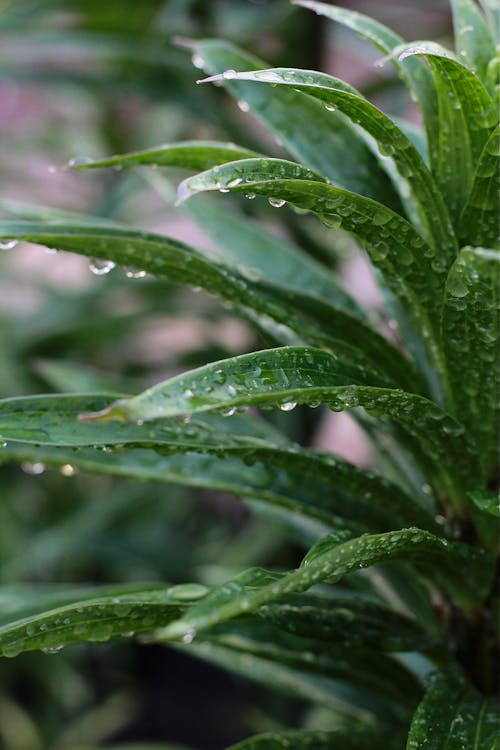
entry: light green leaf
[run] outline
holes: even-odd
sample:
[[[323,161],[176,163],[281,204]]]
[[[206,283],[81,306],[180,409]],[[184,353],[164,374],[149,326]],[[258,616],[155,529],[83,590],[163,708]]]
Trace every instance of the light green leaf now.
[[[255,272],[242,272],[233,267],[224,265],[175,240],[159,235],[135,230],[105,227],[76,226],[67,224],[35,224],[20,222],[0,222],[0,237],[21,239],[92,257],[100,257],[127,266],[142,269],[160,277],[166,277],[175,282],[198,286],[240,307],[247,316],[272,330],[274,321],[299,334],[301,341],[328,346],[347,360],[371,368],[373,382],[389,385],[400,383],[406,387],[422,387],[415,370],[394,346],[361,321],[320,299],[255,277]],[[313,174],[304,169],[304,174]]]
[[[39,596],[30,603],[23,603],[27,613],[23,610],[9,613],[9,622],[4,620],[0,628],[0,655],[12,657],[29,650],[42,649],[52,653],[71,643],[86,641],[106,641],[114,637],[131,637],[136,633],[147,632],[178,618],[187,605],[207,593],[206,587],[198,584],[188,584],[168,588],[148,587],[118,587],[110,592],[107,586],[101,595],[98,589],[80,597],[78,590],[61,594],[64,603],[57,603],[58,595],[43,596]],[[74,599],[70,604],[68,598]]]
[[[453,220],[456,223],[465,204],[473,179],[475,166],[493,127],[498,124],[498,114],[488,93],[477,76],[457,59],[451,52],[435,43],[429,42],[417,42],[396,48],[393,54],[403,60],[414,55],[423,56],[427,59],[435,81],[439,107],[439,130],[437,162],[433,167],[437,182],[444,196]]]
[[[278,443],[280,436],[267,429],[265,423],[235,415],[231,420],[211,415],[206,418],[192,420],[189,425],[174,422],[158,430],[156,425],[145,425],[109,423],[103,431],[103,425],[77,422],[77,415],[91,405],[109,402],[109,397],[58,396],[9,399],[0,403],[0,434],[10,443],[0,450],[0,462],[35,462],[136,479],[167,482],[231,492],[245,499],[254,498],[266,505],[278,506],[325,523],[361,529],[386,530],[398,523],[404,525],[415,523],[435,532],[438,528],[429,511],[410,498],[403,490],[378,475],[362,470],[336,456]],[[43,423],[43,429],[33,432],[32,427],[35,419]],[[84,446],[107,447],[104,452]],[[33,441],[25,444],[18,439]]]
[[[369,41],[378,49],[387,56],[401,78],[406,84],[413,97],[417,101],[423,116],[428,146],[431,157],[431,163],[435,162],[434,154],[437,153],[437,136],[439,123],[437,99],[432,77],[426,67],[417,59],[409,58],[401,61],[392,56],[393,49],[404,43],[403,38],[384,25],[370,17],[358,12],[313,0],[291,0],[296,4],[314,11],[351,29],[363,38]]]
[[[463,244],[490,247],[498,247],[500,231],[500,178],[498,166],[498,159],[500,152],[500,127],[496,126],[488,140],[478,161],[472,185],[458,225],[458,236]]]
[[[469,496],[477,507],[483,512],[493,516],[500,517],[500,498],[498,492],[470,492]]]
[[[413,719],[408,739],[407,750],[441,750],[445,747],[449,750],[460,750],[464,748],[472,750],[497,750],[500,746],[500,720],[497,701],[493,698],[484,698],[470,685],[463,679],[455,675],[439,674],[430,686]]]
[[[418,529],[407,529],[378,535],[367,535],[346,541],[339,540],[339,535],[332,534],[331,539],[321,540],[309,554],[299,568],[287,574],[272,574],[264,572],[250,575],[250,571],[216,589],[201,603],[188,610],[181,619],[158,631],[157,638],[164,639],[193,638],[199,631],[243,614],[253,612],[263,605],[277,600],[284,595],[303,592],[322,581],[336,583],[345,575],[359,569],[395,560],[406,560],[428,569],[430,578],[439,581],[458,601],[467,606],[480,603],[488,593],[492,575],[491,557],[479,550],[463,544],[450,542]],[[461,575],[457,579],[456,570],[461,569]]]
[[[84,170],[103,167],[129,168],[144,165],[163,167],[169,166],[184,168],[197,171],[230,161],[258,156],[256,152],[238,146],[232,143],[226,143],[215,141],[182,141],[171,144],[165,144],[149,149],[104,158],[96,160],[74,160],[68,165],[79,170]]]
[[[234,80],[268,84],[276,87],[297,89],[339,111],[362,128],[374,139],[382,153],[393,162],[399,176],[395,184],[406,203],[411,203],[412,213],[417,216],[426,239],[440,262],[449,264],[456,251],[456,241],[447,211],[433,178],[415,147],[393,120],[363,97],[360,93],[342,81],[326,74],[318,72],[285,68],[275,68],[267,70],[240,72],[234,75]],[[219,81],[221,76],[213,76],[205,81]]]
[[[270,90],[265,87],[256,87],[244,81],[233,80],[229,74],[223,81],[223,85],[243,106],[259,118],[275,135],[294,158],[340,186],[386,202],[396,207],[400,204],[389,182],[360,136],[339,116],[326,112],[319,102],[314,101],[293,90],[276,89]],[[197,62],[208,74],[221,74],[227,70],[256,70],[267,67],[264,62],[226,42],[217,40],[196,40],[191,43],[196,55]]]
[[[455,414],[466,426],[468,434],[477,443],[483,478],[487,479],[490,471],[496,465],[499,435],[498,429],[499,417],[499,316],[500,252],[470,247],[462,250],[450,272],[446,286],[442,335],[443,347],[449,364],[450,380],[452,384],[455,401]]]
[[[482,13],[476,3],[471,0],[451,0],[455,41],[455,47],[457,52],[476,73],[481,80],[485,83],[488,64],[495,55],[495,43],[491,32]]]

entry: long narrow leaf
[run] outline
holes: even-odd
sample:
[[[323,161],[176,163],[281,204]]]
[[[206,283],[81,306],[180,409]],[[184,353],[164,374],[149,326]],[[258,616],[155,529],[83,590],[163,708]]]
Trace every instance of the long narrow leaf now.
[[[395,68],[398,74],[407,85],[422,111],[431,163],[435,163],[435,154],[437,153],[438,109],[436,94],[432,78],[428,70],[418,60],[410,59],[401,61],[392,56],[393,49],[404,43],[403,38],[379,22],[364,14],[313,0],[293,0],[294,4],[310,9],[353,30],[363,38],[368,40],[378,49],[386,55]]]
[[[340,117],[326,112],[320,104],[294,90],[268,90],[264,87],[259,88],[237,80],[228,73],[222,82],[225,87],[240,103],[242,107],[256,115],[274,134],[294,158],[340,186],[380,200],[385,200],[396,208],[400,204],[390,183],[358,133]],[[197,40],[189,43],[195,51],[197,64],[209,74],[221,74],[225,71],[254,70],[265,68],[266,64],[231,44],[218,40]],[[318,149],[319,142],[323,148]]]
[[[397,48],[393,53],[403,60],[415,55],[426,57],[435,79],[440,118],[438,148],[438,158],[435,168],[437,182],[445,198],[454,223],[458,221],[472,183],[475,165],[490,134],[491,128],[498,124],[498,114],[488,93],[477,76],[446,49],[434,43],[428,42],[419,42]]]
[[[497,127],[490,136],[479,159],[476,169],[472,186],[458,226],[458,235],[462,243],[487,247],[497,247],[500,240],[500,177],[498,167],[498,159],[500,152],[500,127]]]
[[[341,543],[337,536],[320,541],[298,569],[286,574],[262,574],[249,577],[250,570],[238,579],[229,582],[213,592],[201,603],[189,609],[181,619],[157,632],[157,638],[176,639],[189,635],[192,640],[199,631],[243,614],[253,612],[263,605],[277,600],[284,595],[303,592],[322,581],[337,582],[345,575],[359,569],[393,560],[406,560],[431,566],[431,576],[440,578],[441,583],[461,602],[468,605],[480,602],[487,594],[491,581],[491,558],[474,548],[462,544],[449,542],[418,529],[407,529],[380,535],[367,535]],[[457,565],[462,572],[459,580],[456,575]]]
[[[449,365],[455,400],[455,412],[466,426],[468,433],[478,445],[484,478],[488,478],[489,471],[496,465],[498,448],[499,398],[499,330],[498,317],[500,310],[499,294],[500,252],[477,248],[463,248],[450,272],[447,283],[443,316],[443,346]]]
[[[451,0],[453,16],[455,47],[458,52],[464,59],[469,67],[473,69],[482,81],[486,82],[488,64],[495,55],[495,44],[492,34],[480,9],[473,0]]]
[[[376,142],[385,155],[392,160],[399,174],[398,185],[403,197],[411,200],[428,242],[434,251],[437,261],[448,264],[456,251],[456,241],[447,211],[433,178],[414,146],[406,136],[390,118],[372,104],[354,89],[338,79],[319,72],[284,68],[242,72],[233,75],[235,80],[268,84],[277,87],[297,89],[340,111],[367,132]],[[220,81],[220,76],[214,76],[204,81]]]

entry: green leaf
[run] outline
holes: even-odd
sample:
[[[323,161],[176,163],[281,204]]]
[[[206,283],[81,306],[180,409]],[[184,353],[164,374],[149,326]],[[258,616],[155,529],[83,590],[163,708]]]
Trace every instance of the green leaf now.
[[[480,603],[488,593],[492,574],[491,557],[481,551],[463,544],[450,542],[418,529],[407,529],[378,535],[367,535],[339,543],[338,534],[322,540],[312,550],[298,569],[286,574],[270,574],[264,572],[250,577],[249,572],[215,590],[200,604],[189,609],[181,619],[158,631],[158,639],[176,639],[188,636],[192,639],[199,631],[243,614],[253,612],[263,605],[292,593],[300,593],[323,581],[335,583],[348,573],[370,566],[394,560],[407,560],[424,567],[428,566],[430,579],[438,580],[457,600],[466,606]],[[461,569],[461,576],[457,580],[456,569]]]
[[[482,13],[476,3],[471,0],[451,0],[455,41],[455,47],[458,53],[475,72],[482,81],[486,82],[488,64],[495,55],[495,43],[491,32]]]
[[[500,309],[499,294],[500,252],[469,247],[462,250],[450,272],[446,286],[442,333],[443,348],[449,364],[450,380],[452,384],[455,401],[455,414],[466,427],[468,433],[478,446],[483,477],[488,478],[490,470],[496,466],[499,435],[499,330],[498,317]]]
[[[268,84],[274,87],[299,89],[311,97],[318,99],[326,105],[336,108],[368,133],[375,141],[384,156],[389,156],[399,175],[395,184],[407,204],[411,204],[412,212],[417,216],[426,239],[440,262],[449,263],[456,251],[456,241],[446,208],[432,176],[413,144],[391,119],[354,89],[342,81],[323,73],[285,68],[234,73],[234,80]],[[219,81],[221,76],[214,76],[204,81]]]
[[[433,167],[438,185],[444,196],[454,223],[457,223],[467,198],[473,179],[475,166],[493,127],[498,123],[498,114],[488,93],[477,76],[457,59],[450,51],[433,42],[417,42],[397,48],[393,53],[403,60],[413,55],[424,56],[427,60],[435,80],[439,109],[439,131],[437,160]]]
[[[500,746],[500,720],[496,698],[485,698],[463,679],[455,675],[439,674],[430,686],[413,719],[408,739],[407,750],[441,750],[445,747],[451,750],[466,748],[472,750],[497,750]]]
[[[51,653],[70,643],[86,641],[106,641],[114,637],[131,637],[136,633],[147,632],[178,618],[187,605],[207,593],[206,587],[198,584],[188,584],[166,588],[150,587],[141,589],[137,586],[129,588],[118,587],[110,592],[108,586],[101,595],[97,589],[80,598],[78,590],[61,594],[62,603],[57,603],[58,596],[49,595],[46,609],[46,596],[39,596],[30,604],[22,603],[28,614],[23,610],[9,613],[9,622],[4,620],[0,628],[0,655],[12,657],[27,650],[44,649]],[[66,600],[73,599],[71,603]]]
[[[225,88],[275,134],[294,158],[340,186],[386,202],[397,207],[399,203],[388,180],[360,136],[341,117],[325,111],[321,104],[293,90],[276,89],[270,90],[232,79],[229,75],[222,80]],[[190,43],[195,51],[200,66],[209,74],[221,74],[227,70],[256,70],[267,67],[264,62],[226,42],[217,40],[197,40]]]
[[[496,517],[500,517],[500,498],[498,492],[471,492],[469,495],[476,507],[485,513]]]
[[[284,200],[302,209],[313,211],[329,226],[341,227],[353,234],[366,250],[375,266],[379,268],[390,288],[408,310],[416,327],[424,337],[433,362],[440,368],[441,355],[437,342],[437,323],[441,292],[445,279],[446,266],[440,264],[432,266],[428,256],[433,253],[410,223],[386,207],[369,199],[320,182],[295,178],[296,165],[282,160],[257,159],[225,164],[216,170],[208,170],[184,181],[178,188],[181,201],[201,191],[218,191],[222,182],[229,190],[239,192],[252,191],[266,196],[279,207]],[[243,182],[231,186],[237,178]]]
[[[346,367],[338,358],[324,351],[303,347],[284,347],[276,349],[251,353],[211,364],[181,375],[159,384],[133,398],[119,400],[100,412],[84,416],[90,420],[151,420],[217,410],[232,410],[244,406],[267,405],[289,410],[297,403],[316,404],[322,401],[336,412],[355,406],[362,406],[381,415],[389,416],[419,441],[422,449],[434,464],[452,495],[456,496],[455,479],[459,478],[467,485],[470,480],[470,456],[463,435],[464,428],[432,402],[420,396],[399,390],[375,387],[366,384],[367,373],[361,368]]]
[[[120,228],[28,223],[18,222],[0,222],[0,237],[21,239],[92,257],[100,257],[127,266],[142,269],[160,277],[166,277],[175,282],[199,286],[227,301],[242,307],[245,315],[274,331],[274,321],[298,333],[301,341],[328,346],[351,362],[371,368],[373,381],[388,385],[399,383],[407,387],[422,388],[415,370],[393,345],[361,321],[318,298],[256,278],[255,272],[224,265],[175,240],[160,235]],[[379,372],[382,366],[386,374]],[[305,169],[304,174],[313,174]]]
[[[203,170],[222,163],[258,156],[256,152],[238,146],[232,143],[226,143],[215,141],[201,141],[182,141],[171,144],[165,144],[149,149],[104,158],[96,160],[74,160],[68,165],[76,169],[83,170],[104,167],[130,168],[142,165],[180,167],[196,171]]]
[[[342,649],[372,648],[391,652],[421,650],[436,642],[435,636],[424,632],[415,621],[384,606],[351,596],[346,598],[341,595],[331,598],[310,594],[284,596],[278,601],[263,605],[255,614],[281,629],[298,636],[313,638],[335,645],[341,645]]]
[[[76,422],[78,414],[90,406],[110,401],[106,396],[58,396],[13,399],[0,402],[0,434],[10,443],[0,450],[0,461],[35,462],[130,478],[174,483],[232,492],[240,497],[258,499],[262,504],[278,506],[325,523],[361,529],[386,530],[399,522],[402,526],[417,523],[432,531],[439,530],[430,513],[398,487],[375,474],[360,469],[336,456],[279,444],[272,430],[267,431],[265,424],[236,415],[230,420],[215,416],[191,421],[189,425],[175,423],[162,426],[108,423],[103,431],[102,425]],[[43,430],[32,432],[34,420],[43,423]],[[84,446],[107,447],[104,452]],[[29,444],[14,442],[20,439],[33,441]]]
[[[498,169],[498,159],[500,152],[500,129],[498,125],[493,131],[488,140],[478,161],[472,185],[458,225],[458,236],[463,244],[490,247],[498,247],[500,230],[500,179]]]
[[[310,9],[355,31],[361,37],[369,41],[378,49],[386,55],[395,68],[398,74],[405,83],[418,104],[423,116],[428,146],[432,164],[435,160],[433,155],[437,152],[437,135],[439,127],[438,107],[435,89],[432,77],[420,60],[411,58],[400,61],[392,55],[394,49],[404,43],[404,39],[383,24],[364,14],[313,0],[292,0],[295,4]]]

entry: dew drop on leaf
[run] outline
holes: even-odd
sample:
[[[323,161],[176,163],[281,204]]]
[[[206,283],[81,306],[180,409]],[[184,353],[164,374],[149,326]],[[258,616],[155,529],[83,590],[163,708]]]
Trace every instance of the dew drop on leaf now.
[[[227,80],[230,80],[235,78],[237,74],[235,70],[233,69],[228,69],[223,72],[223,78]]]
[[[0,250],[9,250],[14,248],[18,243],[18,241],[14,239],[5,239],[0,242]]]
[[[296,403],[291,401],[289,402],[283,402],[279,407],[281,411],[287,412],[291,411],[296,407]]]
[[[89,268],[92,273],[99,276],[108,274],[115,266],[115,263],[112,261],[94,258],[89,261]]]
[[[278,208],[284,206],[286,202],[284,199],[282,199],[274,197],[269,197],[268,200],[269,204],[274,207]]]
[[[21,468],[24,473],[31,475],[38,475],[42,474],[45,470],[45,464],[39,462],[31,463],[25,462],[21,464]]]

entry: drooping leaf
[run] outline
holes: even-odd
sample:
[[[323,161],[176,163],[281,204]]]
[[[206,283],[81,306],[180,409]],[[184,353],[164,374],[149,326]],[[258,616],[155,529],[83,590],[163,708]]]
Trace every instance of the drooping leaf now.
[[[258,117],[274,134],[294,158],[340,186],[379,200],[384,200],[396,208],[399,203],[389,182],[360,136],[343,119],[325,111],[321,104],[293,90],[269,90],[264,87],[255,87],[244,81],[234,80],[229,72],[223,80],[223,85],[243,106]],[[221,40],[197,40],[190,43],[194,50],[200,67],[210,74],[221,74],[225,71],[240,70],[258,70],[266,67],[265,63],[232,45]]]
[[[217,190],[221,181],[227,186],[236,179],[242,179],[241,183],[228,189],[239,192],[251,191],[267,196],[279,207],[284,200],[297,207],[315,212],[328,225],[343,228],[353,234],[368,252],[373,263],[383,274],[388,285],[407,309],[417,329],[424,335],[432,360],[439,369],[441,356],[436,341],[436,330],[441,290],[444,285],[446,266],[432,266],[428,257],[432,252],[409,222],[380,204],[363,197],[320,182],[294,178],[295,165],[279,160],[245,160],[202,173],[183,182],[178,188],[181,201],[199,192]]]
[[[250,571],[214,590],[202,603],[189,609],[181,619],[158,631],[157,638],[178,639],[190,634],[191,640],[199,631],[243,614],[253,612],[266,603],[275,601],[285,594],[300,593],[323,581],[335,583],[345,575],[359,569],[393,560],[406,560],[427,568],[429,576],[440,583],[459,601],[466,605],[480,602],[488,593],[492,575],[491,557],[477,549],[463,544],[450,542],[418,529],[406,529],[400,531],[377,535],[368,535],[345,541],[335,534],[319,542],[308,554],[299,568],[287,574],[271,574],[263,572],[258,575],[249,576]],[[460,580],[456,574],[457,568],[461,570]]]
[[[480,9],[473,0],[451,0],[451,6],[453,14],[455,45],[457,52],[476,73],[482,81],[486,81],[488,64],[495,55],[495,44],[492,34]]]
[[[433,166],[437,182],[444,196],[454,223],[457,223],[467,198],[473,180],[475,166],[490,134],[491,129],[498,124],[498,114],[490,97],[479,78],[447,49],[433,42],[417,42],[397,48],[393,53],[403,60],[411,56],[425,56],[435,79],[439,108],[439,130],[437,163]]]
[[[69,166],[79,170],[107,167],[129,168],[144,165],[163,167],[172,166],[184,168],[197,171],[202,170],[230,161],[258,156],[256,152],[238,146],[232,143],[226,143],[215,141],[182,141],[171,144],[165,144],[149,149],[104,158],[96,160],[74,160]]]
[[[487,247],[498,247],[500,231],[500,179],[498,167],[498,159],[500,152],[500,129],[498,125],[493,131],[488,140],[478,161],[471,189],[458,226],[458,235],[461,243]]]
[[[417,102],[422,113],[424,122],[431,163],[435,162],[434,156],[437,152],[437,136],[439,123],[438,106],[434,84],[430,73],[420,61],[412,58],[406,59],[401,61],[392,55],[393,50],[404,42],[403,38],[384,25],[372,18],[359,12],[312,0],[292,0],[295,4],[312,10],[353,30],[363,38],[369,41],[378,49],[387,56]]]
[[[484,698],[461,677],[449,674],[439,674],[430,686],[413,719],[407,745],[407,750],[441,750],[445,747],[451,750],[462,748],[474,750],[497,750],[500,746],[500,720],[497,701],[493,698]]]
[[[433,177],[411,142],[391,119],[354,89],[342,81],[326,74],[318,72],[284,68],[242,72],[234,74],[234,80],[268,84],[274,87],[298,89],[324,103],[326,107],[336,108],[364,130],[374,139],[382,153],[391,159],[399,175],[396,185],[404,199],[411,204],[412,212],[418,219],[425,237],[440,262],[445,264],[450,262],[456,251],[456,241],[447,211]],[[213,76],[205,81],[219,81],[221,76]]]
[[[468,433],[478,445],[483,477],[488,479],[489,471],[496,466],[499,435],[498,429],[499,417],[499,316],[500,252],[468,247],[462,250],[450,272],[446,287],[442,335],[443,347],[448,361],[455,402],[455,413],[466,426]]]
[[[415,370],[393,345],[357,318],[313,296],[260,279],[256,281],[254,272],[242,273],[235,268],[210,259],[187,245],[161,235],[120,228],[79,226],[64,224],[35,224],[19,222],[0,222],[0,237],[21,239],[92,257],[102,257],[125,266],[139,268],[160,277],[166,277],[175,282],[199,286],[229,302],[236,304],[265,327],[267,320],[275,321],[298,333],[301,340],[330,347],[349,361],[371,368],[373,381],[389,385],[399,382],[407,388],[411,382],[417,388],[421,387]],[[307,169],[302,173],[312,175]]]
[[[271,429],[266,435],[265,425],[235,415],[231,420],[215,417],[192,420],[189,425],[171,424],[160,430],[147,425],[109,423],[104,432],[101,425],[77,423],[77,415],[88,406],[110,401],[107,397],[50,396],[15,399],[0,402],[0,434],[10,443],[0,450],[0,461],[38,462],[116,476],[181,484],[231,492],[245,499],[254,498],[266,505],[278,506],[328,524],[383,530],[399,525],[418,524],[432,531],[439,529],[429,511],[414,501],[400,488],[375,474],[360,469],[338,457],[305,449],[299,452],[295,446],[280,445]],[[31,431],[34,418],[43,421],[43,430]],[[104,452],[84,446],[107,447]]]
[[[119,400],[98,413],[87,415],[85,419],[146,421],[208,411],[234,409],[243,406],[269,405],[290,410],[296,403],[313,404],[325,401],[335,412],[354,406],[362,406],[381,415],[389,416],[419,441],[422,449],[434,465],[454,498],[457,493],[456,481],[470,482],[470,455],[463,436],[464,428],[432,402],[420,396],[399,390],[374,387],[366,383],[366,374],[362,368],[347,367],[336,357],[324,351],[305,347],[283,347],[277,349],[251,353],[211,364],[181,375],[159,384],[130,399]]]
[[[58,595],[45,596],[39,595],[17,612],[10,612],[8,622],[4,616],[0,629],[0,655],[12,657],[29,650],[43,649],[51,653],[58,651],[67,644],[85,641],[106,641],[113,637],[131,637],[136,633],[151,631],[160,626],[179,617],[186,606],[207,593],[207,587],[197,584],[185,584],[172,587],[132,587],[128,590],[124,587],[118,587],[109,593],[109,586],[101,595],[98,589],[80,597],[78,589],[59,595],[63,602],[59,604]]]

